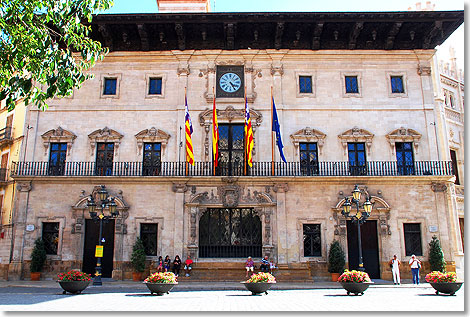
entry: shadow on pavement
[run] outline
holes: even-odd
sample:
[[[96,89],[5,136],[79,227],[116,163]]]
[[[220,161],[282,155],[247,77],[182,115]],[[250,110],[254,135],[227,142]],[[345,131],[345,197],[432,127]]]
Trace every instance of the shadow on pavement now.
[[[342,297],[355,296],[355,295],[339,294],[327,294],[322,296],[329,297]]]

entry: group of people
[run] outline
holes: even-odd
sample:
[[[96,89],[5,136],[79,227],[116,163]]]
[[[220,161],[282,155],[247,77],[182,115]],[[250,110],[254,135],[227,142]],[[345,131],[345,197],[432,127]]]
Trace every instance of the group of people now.
[[[165,258],[164,260],[160,255],[157,264],[157,272],[168,272],[172,271],[177,277],[179,276],[182,264],[182,262],[179,256],[177,254],[172,262],[168,254]],[[184,270],[187,277],[189,277],[192,269],[192,266],[193,262],[190,256],[188,254],[187,258],[184,263]]]
[[[421,261],[413,254],[410,259],[409,261],[409,265],[411,269],[412,275],[413,284],[419,284],[419,270],[421,267]],[[395,285],[399,285],[401,284],[400,279],[400,268],[401,262],[398,260],[397,255],[394,255],[392,259],[389,262],[392,271],[393,279]]]
[[[273,260],[269,261],[267,256],[266,256],[260,260],[260,272],[262,272],[274,274],[275,269],[277,268]],[[252,260],[251,256],[249,256],[245,263],[246,275],[247,278],[250,270],[252,273],[256,267],[253,260]]]

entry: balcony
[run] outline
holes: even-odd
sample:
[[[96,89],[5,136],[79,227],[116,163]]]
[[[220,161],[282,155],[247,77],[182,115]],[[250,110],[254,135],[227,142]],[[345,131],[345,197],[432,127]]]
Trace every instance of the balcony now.
[[[51,176],[70,177],[89,176],[134,177],[138,176],[147,177],[230,176],[269,177],[289,177],[342,176],[404,176],[408,175],[419,176],[453,176],[452,163],[448,161],[417,161],[412,165],[403,166],[394,161],[371,161],[359,166],[352,166],[347,162],[318,162],[314,167],[302,165],[298,162],[254,162],[252,167],[244,168],[242,164],[220,165],[214,169],[212,162],[195,162],[194,166],[181,162],[162,162],[158,165],[150,166],[146,165],[141,162],[114,162],[106,166],[98,165],[94,162],[66,162],[60,165],[51,165],[47,162],[12,162],[12,177],[39,176]]]
[[[2,129],[0,129],[0,146],[11,144],[13,140],[12,139],[12,127],[6,127]]]

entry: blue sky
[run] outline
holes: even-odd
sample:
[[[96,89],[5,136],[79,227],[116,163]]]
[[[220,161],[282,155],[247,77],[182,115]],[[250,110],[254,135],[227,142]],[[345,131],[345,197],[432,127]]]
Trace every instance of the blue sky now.
[[[409,7],[415,8],[415,3],[420,2],[425,6],[426,0],[422,1],[416,0],[391,0],[386,1],[380,0],[211,0],[211,8],[213,12],[268,12],[291,11],[295,12],[310,11],[314,12],[325,11],[407,11]],[[117,14],[126,13],[158,13],[157,0],[114,0],[114,6],[104,13],[113,13]],[[464,54],[464,25],[462,24],[448,39],[441,47],[438,47],[438,54],[439,58],[446,59],[448,55],[449,46],[453,46],[456,52],[457,60],[459,67],[463,68]],[[463,10],[466,1],[460,0],[434,0],[435,10]]]

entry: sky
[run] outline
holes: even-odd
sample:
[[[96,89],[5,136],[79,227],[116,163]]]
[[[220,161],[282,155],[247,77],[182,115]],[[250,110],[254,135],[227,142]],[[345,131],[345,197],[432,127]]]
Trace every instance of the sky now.
[[[420,2],[424,8],[426,0],[422,1],[416,0],[393,0],[389,1],[377,0],[271,0],[211,0],[211,8],[212,12],[278,12],[285,11],[298,12],[309,11],[313,12],[358,11],[407,11],[409,7],[415,8],[415,3]],[[114,6],[104,13],[112,13],[116,14],[125,13],[158,13],[157,0],[114,0]],[[462,24],[438,49],[438,59],[447,59],[450,46],[454,47],[457,59],[458,67],[463,69],[464,61],[464,25]],[[470,0],[435,0],[430,2],[435,5],[435,11],[463,10]]]

